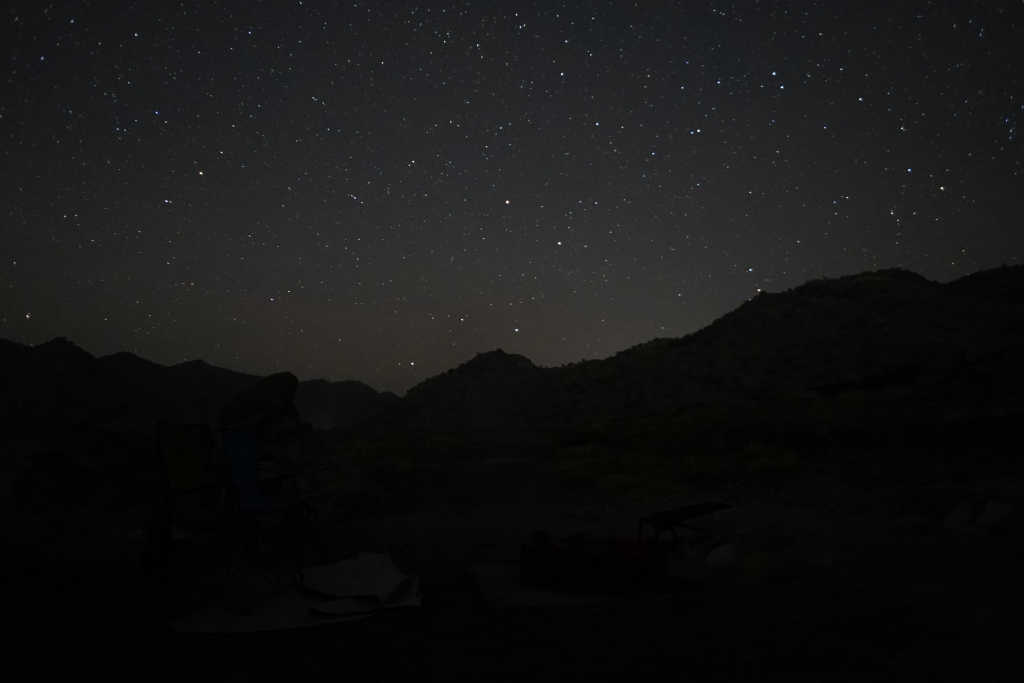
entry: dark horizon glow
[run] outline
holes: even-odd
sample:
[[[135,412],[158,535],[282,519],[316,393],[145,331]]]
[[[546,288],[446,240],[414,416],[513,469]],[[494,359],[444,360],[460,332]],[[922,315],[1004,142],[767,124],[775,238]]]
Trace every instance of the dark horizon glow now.
[[[725,5],[701,2],[636,9],[621,3],[292,3],[60,4],[14,3],[3,19],[9,37],[7,79],[0,102],[4,166],[0,336],[33,345],[63,335],[97,356],[125,349],[166,365],[196,358],[244,372],[292,371],[301,378],[356,379],[397,392],[497,346],[547,366],[607,355],[652,338],[693,333],[762,289],[779,292],[813,278],[900,266],[942,282],[988,267],[1021,262],[1024,234],[1019,228],[1024,78],[1019,55],[1023,3],[792,3],[790,9],[751,0]]]

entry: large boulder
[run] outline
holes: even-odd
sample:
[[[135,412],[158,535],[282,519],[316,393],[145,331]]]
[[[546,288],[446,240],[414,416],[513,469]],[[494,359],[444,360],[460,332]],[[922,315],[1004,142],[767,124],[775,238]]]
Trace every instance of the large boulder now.
[[[221,427],[226,430],[253,427],[281,419],[297,419],[298,415],[293,402],[298,384],[297,378],[291,373],[284,372],[268,376],[238,393],[228,401],[221,411],[220,418]]]

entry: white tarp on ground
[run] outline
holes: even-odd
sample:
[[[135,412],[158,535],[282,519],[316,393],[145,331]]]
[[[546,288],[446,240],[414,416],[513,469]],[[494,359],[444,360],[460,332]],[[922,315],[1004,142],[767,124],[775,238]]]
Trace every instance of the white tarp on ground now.
[[[384,604],[408,577],[401,573],[388,555],[375,553],[361,553],[353,558],[331,564],[312,567],[302,570],[302,587],[327,597],[342,598],[374,598]]]
[[[361,553],[353,558],[331,564],[307,568],[300,573],[299,585],[258,601],[244,610],[212,607],[174,623],[175,630],[190,632],[227,633],[258,632],[310,627],[366,618],[381,610],[421,606],[418,577],[404,575],[394,564],[388,555]]]

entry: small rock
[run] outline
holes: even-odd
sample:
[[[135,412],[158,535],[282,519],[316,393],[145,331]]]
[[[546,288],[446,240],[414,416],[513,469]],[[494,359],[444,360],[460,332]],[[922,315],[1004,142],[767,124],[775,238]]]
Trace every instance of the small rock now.
[[[732,566],[736,563],[737,553],[736,545],[733,543],[726,543],[717,546],[708,553],[705,561],[708,567],[718,569]]]
[[[971,504],[967,501],[963,501],[954,508],[945,518],[943,524],[945,528],[951,531],[959,532],[968,530],[971,526],[972,508]]]
[[[976,523],[979,527],[986,528],[990,528],[997,525],[1011,515],[1014,510],[1014,504],[1001,501],[988,500],[985,504],[981,512],[976,519]]]

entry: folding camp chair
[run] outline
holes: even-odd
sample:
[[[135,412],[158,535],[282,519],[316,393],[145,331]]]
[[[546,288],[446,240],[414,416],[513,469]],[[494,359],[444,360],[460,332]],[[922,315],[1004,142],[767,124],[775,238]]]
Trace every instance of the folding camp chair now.
[[[299,487],[299,472],[297,466],[274,452],[274,444],[268,444],[258,431],[236,430],[224,433],[224,448],[229,470],[231,501],[229,526],[234,562],[243,562],[251,567],[268,571],[276,582],[291,579],[304,563],[306,551],[311,544],[322,557],[323,550],[316,538],[317,516],[315,507],[303,497]]]
[[[161,422],[156,425],[155,444],[156,455],[163,475],[158,489],[154,492],[143,562],[152,569],[159,567],[166,568],[170,561],[176,538],[210,536],[217,533],[226,502],[225,481],[216,443],[211,429],[205,424],[182,424]]]

